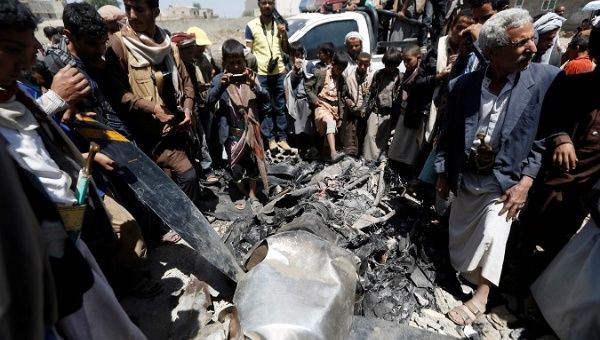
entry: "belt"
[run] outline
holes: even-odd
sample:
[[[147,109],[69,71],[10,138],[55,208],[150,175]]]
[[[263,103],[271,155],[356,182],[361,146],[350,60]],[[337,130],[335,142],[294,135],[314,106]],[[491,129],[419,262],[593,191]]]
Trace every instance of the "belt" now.
[[[337,100],[330,100],[322,97],[318,97],[319,99],[319,100],[323,101],[332,106],[337,107],[339,106],[339,104]]]

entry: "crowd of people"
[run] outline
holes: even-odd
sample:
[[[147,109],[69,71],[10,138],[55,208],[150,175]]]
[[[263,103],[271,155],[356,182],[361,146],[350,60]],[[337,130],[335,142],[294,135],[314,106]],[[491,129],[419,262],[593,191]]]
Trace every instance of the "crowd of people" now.
[[[597,191],[600,168],[600,103],[596,94],[600,86],[600,74],[594,63],[600,58],[600,24],[593,22],[578,31],[564,50],[559,42],[565,8],[561,7],[534,20],[526,10],[511,7],[504,0],[474,0],[468,3],[437,1],[405,1],[349,2],[347,10],[359,10],[364,6],[392,11],[395,20],[379,22],[388,27],[386,41],[416,38],[416,43],[384,50],[381,69],[374,67],[359,32],[347,32],[344,50],[335,50],[333,41],[319,46],[317,63],[307,60],[304,45],[288,41],[286,25],[274,18],[275,0],[258,0],[260,15],[245,26],[245,43],[230,38],[221,45],[222,62],[212,59],[210,39],[200,27],[191,27],[185,32],[171,32],[158,26],[159,0],[124,0],[124,13],[116,8],[97,9],[86,3],[68,3],[63,12],[64,27],[42,29],[49,42],[45,48],[33,37],[40,21],[23,2],[7,0],[0,7],[0,113],[1,217],[3,221],[0,242],[0,333],[2,338],[145,338],[119,305],[117,295],[151,297],[161,292],[161,285],[141,269],[147,255],[147,243],[179,241],[179,235],[148,217],[146,208],[119,191],[118,164],[102,152],[92,153],[89,143],[72,129],[72,122],[91,117],[127,138],[157,164],[202,211],[203,187],[217,184],[221,168],[229,172],[232,186],[244,197],[234,202],[236,209],[258,212],[268,199],[269,157],[280,153],[333,164],[347,157],[388,164],[402,179],[410,193],[448,218],[450,260],[455,270],[476,287],[473,297],[447,314],[456,325],[468,325],[485,312],[490,290],[500,285],[506,258],[520,258],[510,269],[526,290],[581,227],[589,213],[596,220],[599,206],[586,198]],[[561,337],[580,338],[600,332],[596,318],[566,335],[554,328]],[[86,192],[78,185],[83,164],[93,180]],[[412,26],[406,17],[419,18],[425,25]],[[579,312],[583,302],[562,314]],[[517,241],[508,248],[509,235]]]

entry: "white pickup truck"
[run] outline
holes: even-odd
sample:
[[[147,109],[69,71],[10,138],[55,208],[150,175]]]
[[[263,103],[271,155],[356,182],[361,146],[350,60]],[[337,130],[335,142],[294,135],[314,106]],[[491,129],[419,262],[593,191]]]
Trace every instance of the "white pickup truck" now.
[[[290,42],[301,42],[307,51],[307,60],[317,60],[318,47],[323,43],[330,42],[334,44],[336,50],[344,49],[344,41],[346,34],[352,31],[356,31],[360,33],[363,38],[363,51],[372,54],[372,68],[376,70],[384,67],[381,60],[383,54],[378,54],[377,29],[377,24],[373,25],[374,20],[367,12],[359,11],[348,11],[343,13],[333,14],[309,13],[303,13],[287,18],[289,31],[288,35]],[[400,67],[403,72],[403,64]]]

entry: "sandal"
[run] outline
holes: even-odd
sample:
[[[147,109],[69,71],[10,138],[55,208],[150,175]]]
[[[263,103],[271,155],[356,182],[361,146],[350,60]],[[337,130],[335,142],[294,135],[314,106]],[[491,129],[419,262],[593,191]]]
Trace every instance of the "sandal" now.
[[[246,201],[242,199],[241,200],[237,200],[235,203],[235,208],[238,210],[245,210],[246,206]]]
[[[470,300],[465,303],[458,306],[449,311],[447,315],[449,319],[459,326],[464,326],[472,324],[477,318],[485,312],[485,306],[482,310],[472,301],[474,300]]]
[[[217,183],[220,180],[213,174],[211,174],[207,176],[205,180],[205,183],[208,184],[208,185]]]
[[[165,243],[175,244],[181,240],[181,236],[174,231],[172,230],[170,230],[170,231],[163,235],[161,239],[162,242]]]

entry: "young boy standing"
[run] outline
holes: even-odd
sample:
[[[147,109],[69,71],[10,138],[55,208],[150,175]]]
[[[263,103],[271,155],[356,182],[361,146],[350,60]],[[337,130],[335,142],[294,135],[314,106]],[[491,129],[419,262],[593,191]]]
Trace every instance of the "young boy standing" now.
[[[398,67],[402,61],[402,55],[400,51],[396,49],[388,49],[382,58],[385,68],[378,71],[374,75],[368,95],[365,99],[365,104],[363,110],[369,117],[367,121],[367,130],[363,145],[363,156],[366,160],[373,161],[380,161],[387,158],[388,139],[390,135],[392,122],[397,115],[400,108],[399,106],[401,102],[400,91],[401,79],[400,72]]]
[[[261,207],[256,195],[257,181],[260,176],[264,189],[268,190],[265,156],[260,129],[260,123],[257,118],[260,114],[259,109],[266,107],[263,103],[269,103],[269,93],[261,88],[256,79],[256,74],[247,67],[244,52],[244,46],[236,40],[230,39],[224,42],[222,46],[222,54],[224,69],[222,73],[214,77],[207,98],[207,104],[212,107],[219,101],[219,108],[216,114],[218,120],[220,140],[225,146],[229,160],[229,165],[233,180],[242,194],[247,197],[254,211]],[[238,200],[235,207],[241,210],[245,209],[246,204],[245,200]],[[243,181],[247,179],[249,183],[247,188]]]

